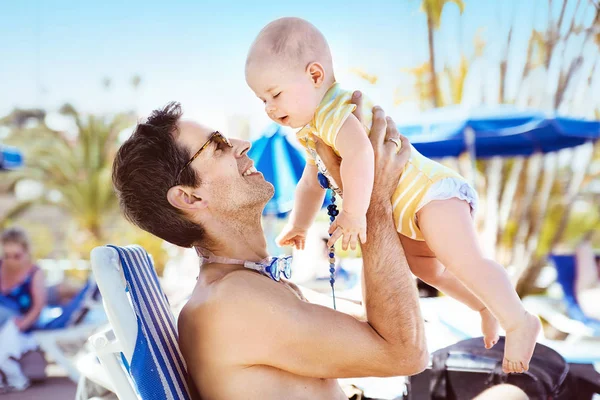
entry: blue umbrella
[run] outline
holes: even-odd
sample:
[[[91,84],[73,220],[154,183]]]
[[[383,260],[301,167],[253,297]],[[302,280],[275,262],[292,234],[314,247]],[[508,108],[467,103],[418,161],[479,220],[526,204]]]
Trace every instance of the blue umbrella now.
[[[263,174],[264,178],[274,186],[275,192],[273,197],[266,206],[263,212],[264,215],[275,215],[283,218],[291,209],[293,205],[295,187],[300,179],[305,165],[305,160],[303,152],[291,143],[282,129],[279,125],[272,124],[263,134],[260,138],[253,142],[248,155],[254,162],[256,168]]]
[[[588,141],[594,141],[600,139],[600,121],[591,121],[562,117],[537,111],[528,110],[522,111],[510,106],[500,106],[493,108],[480,108],[468,110],[458,107],[449,107],[435,110],[422,114],[417,122],[400,125],[399,130],[410,139],[415,148],[425,156],[436,158],[449,156],[456,157],[468,149],[469,133],[474,137],[474,152],[478,158],[487,158],[495,156],[526,156],[538,152],[546,153],[583,144]]]
[[[21,152],[17,148],[9,146],[0,145],[0,170],[10,170],[18,168],[23,165],[23,157]]]

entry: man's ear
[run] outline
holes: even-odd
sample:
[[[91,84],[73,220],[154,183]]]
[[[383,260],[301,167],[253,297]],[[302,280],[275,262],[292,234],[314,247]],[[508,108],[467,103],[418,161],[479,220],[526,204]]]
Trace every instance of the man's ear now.
[[[179,185],[170,188],[167,193],[167,199],[172,206],[179,209],[183,210],[187,210],[191,211],[200,209],[206,207],[206,201],[199,197],[195,190],[185,187]]]
[[[311,80],[316,87],[320,87],[323,83],[325,79],[325,71],[323,67],[320,63],[316,62],[311,62],[307,67],[306,71],[309,75]]]

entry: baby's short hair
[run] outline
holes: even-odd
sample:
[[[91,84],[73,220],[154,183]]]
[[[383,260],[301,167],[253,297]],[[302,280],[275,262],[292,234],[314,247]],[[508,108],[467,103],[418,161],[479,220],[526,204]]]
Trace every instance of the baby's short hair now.
[[[292,17],[284,17],[271,22],[262,29],[253,43],[248,54],[246,62],[246,69],[252,62],[270,60],[274,57],[286,65],[297,65],[304,68],[311,62],[320,62],[328,75],[333,73],[331,52],[324,36],[315,26],[303,19]]]

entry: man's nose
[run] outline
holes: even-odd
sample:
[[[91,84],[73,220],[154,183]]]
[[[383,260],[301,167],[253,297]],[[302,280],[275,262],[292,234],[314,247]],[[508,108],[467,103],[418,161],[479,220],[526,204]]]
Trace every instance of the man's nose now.
[[[232,143],[235,156],[239,158],[247,153],[251,147],[251,143],[249,141],[240,139],[231,139],[230,142]]]

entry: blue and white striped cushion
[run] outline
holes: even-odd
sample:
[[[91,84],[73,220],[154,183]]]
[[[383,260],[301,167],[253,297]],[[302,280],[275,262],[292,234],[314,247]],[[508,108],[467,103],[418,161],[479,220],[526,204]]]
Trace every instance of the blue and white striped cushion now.
[[[147,400],[191,400],[187,383],[187,369],[178,345],[178,337],[174,319],[166,297],[161,289],[151,260],[146,251],[140,246],[130,246],[124,247],[110,246],[118,251],[122,267],[137,319],[138,331],[135,348],[129,369],[132,378],[142,399]]]

